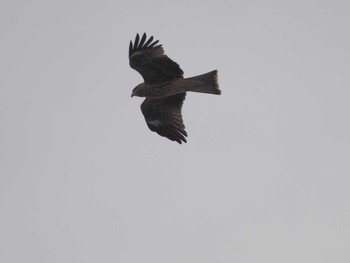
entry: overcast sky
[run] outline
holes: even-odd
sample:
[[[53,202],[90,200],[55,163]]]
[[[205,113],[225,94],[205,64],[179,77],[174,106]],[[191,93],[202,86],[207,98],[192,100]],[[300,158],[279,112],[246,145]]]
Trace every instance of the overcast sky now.
[[[0,8],[0,262],[58,262],[182,263],[329,262],[350,263],[350,35],[350,1],[344,1],[124,1],[16,1],[1,0]],[[189,143],[180,145],[149,131],[140,110],[141,98],[130,98],[132,89],[142,81],[142,77],[128,66],[128,42],[144,31],[163,43],[166,54],[180,64],[187,77],[218,69],[222,96],[189,93],[182,109]]]

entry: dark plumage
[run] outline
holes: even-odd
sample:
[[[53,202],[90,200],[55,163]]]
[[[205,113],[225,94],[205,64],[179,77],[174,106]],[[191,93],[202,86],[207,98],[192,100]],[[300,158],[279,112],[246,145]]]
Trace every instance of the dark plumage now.
[[[158,40],[153,41],[153,35],[147,40],[145,32],[140,40],[138,33],[133,44],[130,40],[129,51],[129,60],[130,66],[141,74],[145,82],[140,84],[133,90],[132,96],[146,97],[141,106],[141,110],[145,118],[147,124],[151,131],[157,132],[158,134],[178,143],[186,142],[187,133],[186,133],[182,118],[181,110],[187,91],[215,94],[219,95],[221,92],[218,86],[217,77],[217,71],[215,70],[208,73],[190,78],[183,78],[183,72],[179,65],[164,54],[164,51]]]

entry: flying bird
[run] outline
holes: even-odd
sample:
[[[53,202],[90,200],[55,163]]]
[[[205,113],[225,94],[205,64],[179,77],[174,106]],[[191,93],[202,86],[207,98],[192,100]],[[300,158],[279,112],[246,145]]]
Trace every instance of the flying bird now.
[[[142,37],[137,34],[134,43],[130,40],[129,51],[129,63],[131,67],[142,75],[144,82],[138,85],[133,89],[131,97],[137,96],[146,98],[141,105],[141,110],[148,126],[150,130],[155,132],[162,136],[179,143],[186,142],[187,135],[183,121],[181,112],[183,103],[187,92],[194,92],[214,94],[218,95],[221,94],[218,84],[217,70],[193,77],[187,78],[182,77],[184,73],[180,66],[166,55],[161,44],[158,44],[159,40],[153,41],[153,35],[148,40],[145,32]]]

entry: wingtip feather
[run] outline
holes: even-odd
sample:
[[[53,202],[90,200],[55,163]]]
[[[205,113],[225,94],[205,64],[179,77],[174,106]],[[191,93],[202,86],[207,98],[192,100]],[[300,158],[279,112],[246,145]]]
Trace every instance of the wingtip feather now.
[[[152,36],[151,36],[144,45],[145,47],[149,47],[147,46],[153,41],[154,37]]]
[[[149,47],[153,47],[160,41],[158,40],[155,41],[149,45]]]
[[[165,52],[164,51],[161,44],[157,44],[159,43],[159,40],[152,41],[154,40],[154,37],[152,35],[147,41],[147,34],[145,33],[144,32],[141,38],[140,37],[139,33],[137,33],[135,38],[134,42],[130,41],[129,48],[129,57],[133,55],[135,52],[140,51],[144,49],[150,49],[158,51],[156,53],[158,56],[163,54]]]
[[[130,39],[129,48],[129,57],[131,55],[133,46],[132,47],[132,42]]]
[[[135,51],[138,47],[139,41],[139,34],[137,33],[134,44],[134,49]]]
[[[142,37],[139,45],[141,46],[139,47],[142,47],[146,39],[146,33],[144,33]]]

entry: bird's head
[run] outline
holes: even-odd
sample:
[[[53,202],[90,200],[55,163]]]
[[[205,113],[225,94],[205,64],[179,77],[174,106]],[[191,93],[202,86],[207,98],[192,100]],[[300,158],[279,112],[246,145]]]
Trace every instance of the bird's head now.
[[[143,92],[144,83],[142,83],[138,85],[133,89],[131,96],[131,97],[136,96],[140,97],[144,97]]]

